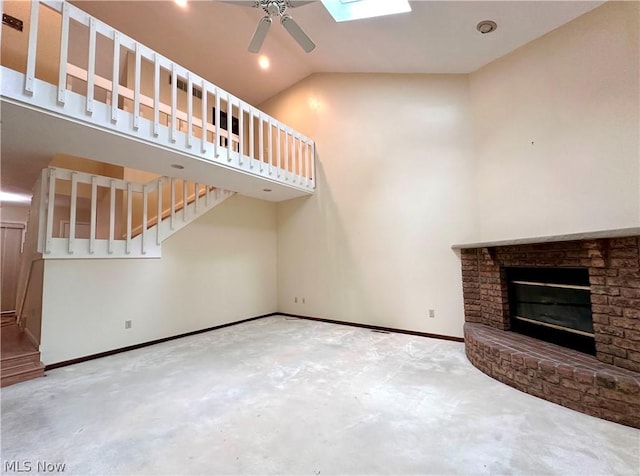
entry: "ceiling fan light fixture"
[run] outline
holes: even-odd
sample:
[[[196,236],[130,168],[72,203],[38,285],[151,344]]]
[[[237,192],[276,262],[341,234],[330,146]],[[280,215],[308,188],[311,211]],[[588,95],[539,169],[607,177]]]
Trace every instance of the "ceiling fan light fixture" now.
[[[343,22],[396,14],[411,12],[412,10],[408,0],[321,0],[323,5],[329,12],[336,22]]]

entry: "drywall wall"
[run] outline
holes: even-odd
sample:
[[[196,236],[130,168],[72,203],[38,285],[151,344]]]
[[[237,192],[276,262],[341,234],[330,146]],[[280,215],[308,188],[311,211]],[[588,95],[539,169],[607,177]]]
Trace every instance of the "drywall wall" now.
[[[61,14],[45,6],[39,5],[39,21],[35,75],[38,79],[57,84],[60,52]],[[2,65],[20,72],[25,72],[31,15],[31,2],[7,0],[2,3],[2,12],[19,19],[23,21],[23,31],[18,31],[2,23],[2,38],[0,56]]]
[[[45,264],[41,350],[43,363],[50,364],[235,321],[276,311],[276,210],[274,204],[235,195],[162,243],[163,258],[159,259],[48,260]],[[124,320],[132,320],[132,328],[125,331]]]
[[[0,205],[0,220],[4,222],[8,222],[27,223],[29,214],[30,203],[16,203],[2,202]]]
[[[459,257],[450,248],[452,243],[470,238],[474,229],[474,199],[472,146],[467,75],[372,75],[323,74],[311,76],[261,106],[266,112],[315,139],[317,156],[317,192],[311,197],[278,203],[278,309],[283,312],[454,336],[462,336],[463,314]],[[428,318],[428,309],[435,309],[435,318]]]
[[[640,226],[640,162],[639,113],[640,109],[639,32],[640,2],[609,2],[473,73],[470,78],[477,163],[479,241],[536,236]]]

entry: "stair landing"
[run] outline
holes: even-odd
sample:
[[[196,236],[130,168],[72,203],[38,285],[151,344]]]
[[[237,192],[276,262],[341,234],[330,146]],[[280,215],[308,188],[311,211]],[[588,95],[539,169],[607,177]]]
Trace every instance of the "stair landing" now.
[[[40,360],[40,352],[27,337],[18,327],[15,320],[15,316],[6,316],[2,315],[1,338],[1,343],[0,352],[1,356],[0,369],[0,386],[5,387],[17,383],[33,379],[44,375],[44,366]]]

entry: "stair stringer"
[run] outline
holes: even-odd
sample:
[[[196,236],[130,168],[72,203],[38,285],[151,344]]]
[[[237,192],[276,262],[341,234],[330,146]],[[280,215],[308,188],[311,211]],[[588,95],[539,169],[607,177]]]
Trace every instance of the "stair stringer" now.
[[[189,224],[202,216],[229,198],[236,194],[235,192],[223,189],[215,188],[210,193],[210,197],[205,196],[193,201],[173,214],[161,220],[160,224],[150,227],[145,234],[144,232],[136,237],[133,241],[137,240],[141,249],[142,246],[142,239],[146,240],[147,247],[159,246],[165,240]]]

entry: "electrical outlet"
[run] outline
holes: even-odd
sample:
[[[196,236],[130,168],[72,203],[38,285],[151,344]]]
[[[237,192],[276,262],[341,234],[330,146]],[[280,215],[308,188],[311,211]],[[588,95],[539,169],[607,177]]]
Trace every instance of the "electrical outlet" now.
[[[294,303],[298,303],[298,297],[294,297]]]
[[[130,329],[132,326],[132,321],[130,320],[126,320],[125,323],[125,329]]]
[[[433,309],[429,309],[428,312],[429,318],[435,318],[435,310]]]

